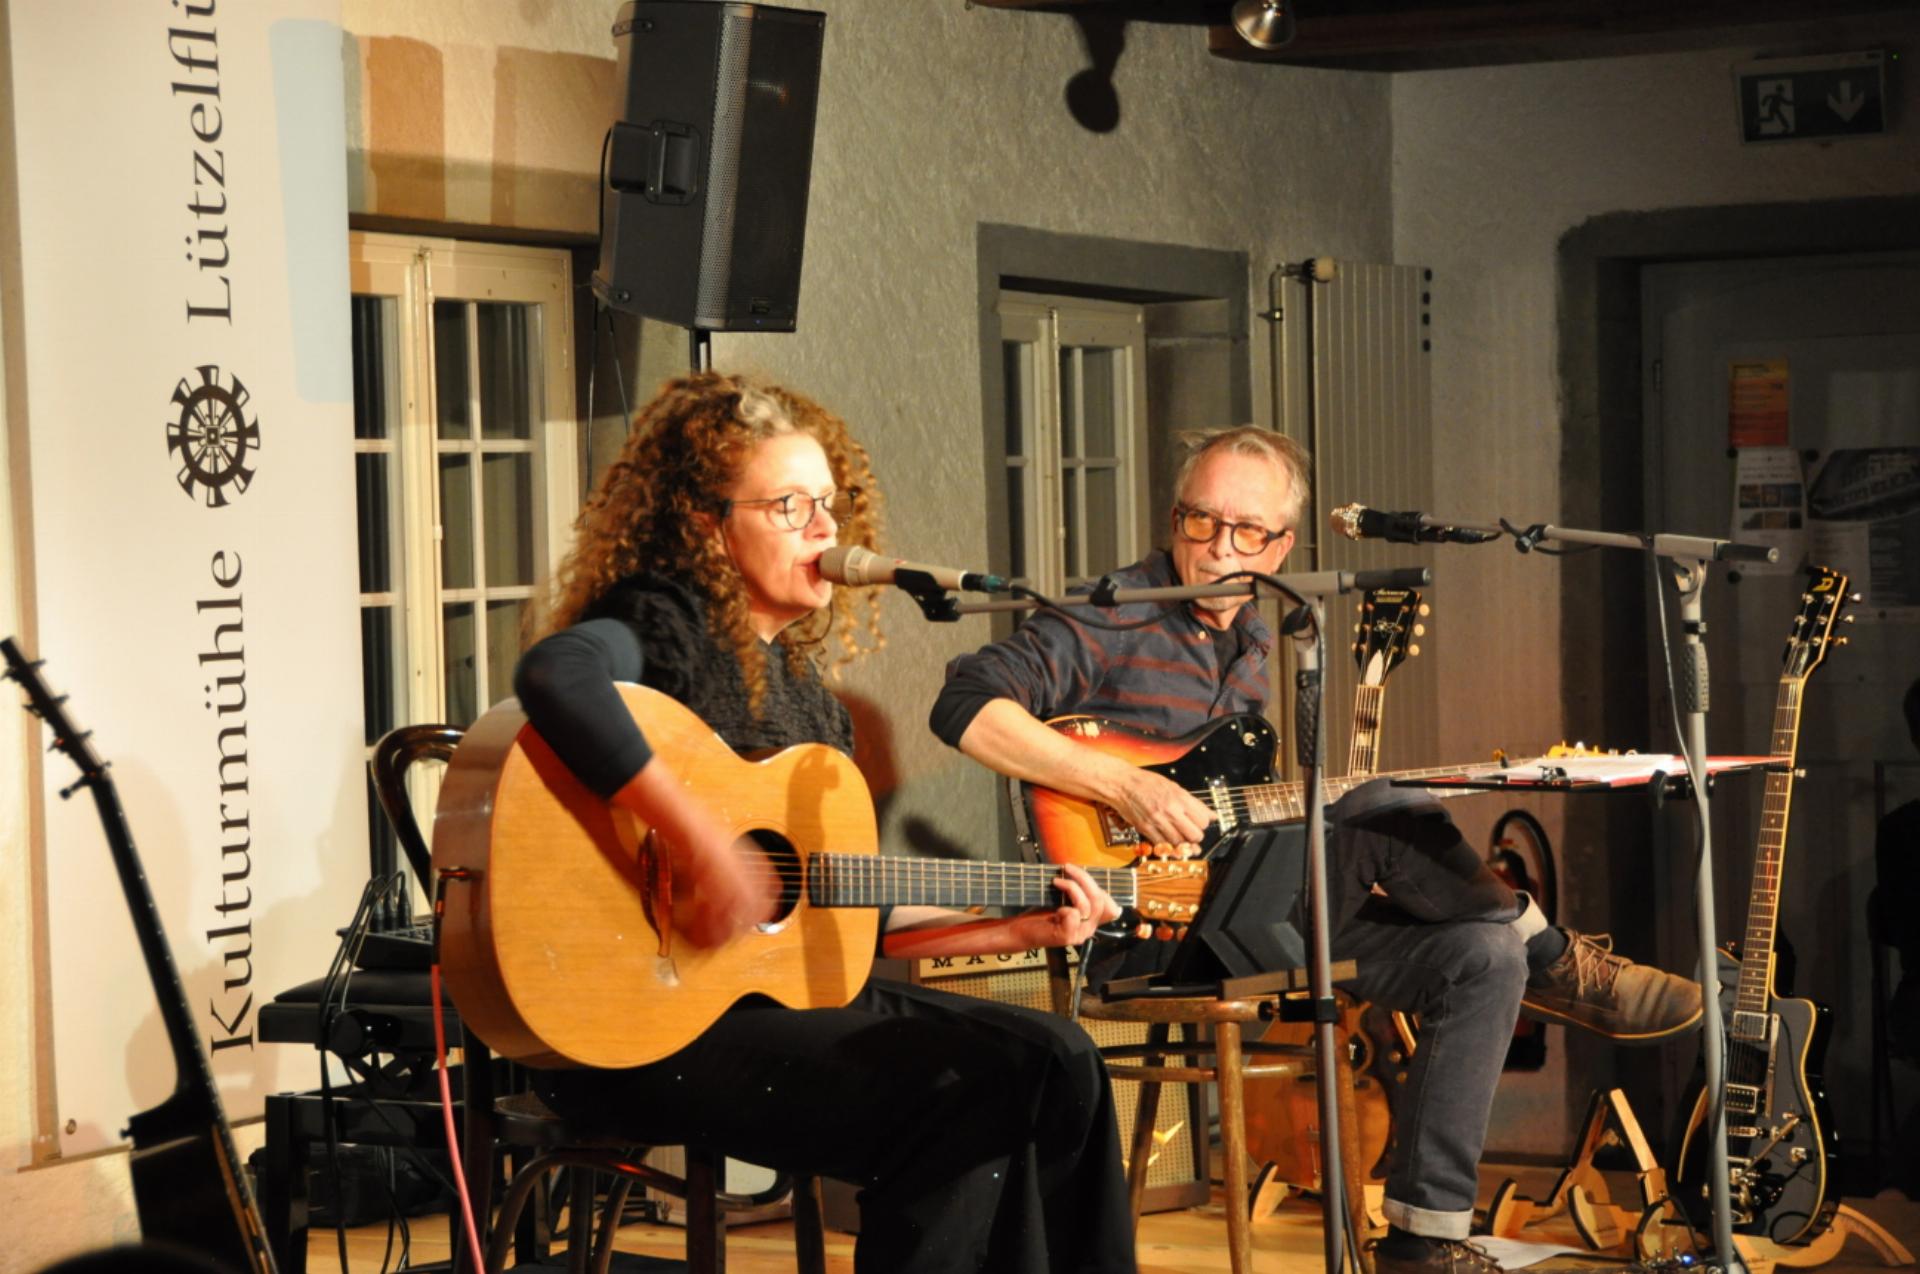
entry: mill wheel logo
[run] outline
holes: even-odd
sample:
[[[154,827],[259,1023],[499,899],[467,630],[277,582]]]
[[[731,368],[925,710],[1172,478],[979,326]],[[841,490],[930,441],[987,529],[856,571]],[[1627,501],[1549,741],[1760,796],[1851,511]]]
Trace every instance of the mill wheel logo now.
[[[169,453],[176,453],[180,463],[175,479],[190,498],[198,498],[203,488],[206,506],[220,508],[229,502],[229,487],[234,495],[244,494],[255,474],[249,457],[260,444],[257,416],[248,418],[249,393],[237,376],[223,377],[220,367],[210,364],[197,367],[198,383],[182,377],[171,396],[179,414],[167,427]]]

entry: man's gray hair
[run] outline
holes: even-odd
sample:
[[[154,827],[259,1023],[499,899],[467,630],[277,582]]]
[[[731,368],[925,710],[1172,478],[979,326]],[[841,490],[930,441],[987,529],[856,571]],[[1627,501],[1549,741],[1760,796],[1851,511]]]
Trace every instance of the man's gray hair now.
[[[1231,428],[1183,431],[1175,437],[1184,454],[1173,485],[1176,501],[1182,500],[1185,488],[1195,469],[1206,456],[1224,451],[1234,455],[1263,460],[1274,465],[1287,477],[1289,485],[1288,507],[1282,510],[1279,529],[1296,529],[1310,492],[1311,463],[1308,453],[1298,442],[1278,432],[1252,425],[1244,425]]]

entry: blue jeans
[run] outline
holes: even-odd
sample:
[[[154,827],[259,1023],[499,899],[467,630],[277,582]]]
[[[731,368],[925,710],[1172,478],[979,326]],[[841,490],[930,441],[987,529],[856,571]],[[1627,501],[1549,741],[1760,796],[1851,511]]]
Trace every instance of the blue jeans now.
[[[1466,1238],[1476,1195],[1477,1168],[1498,1083],[1528,974],[1525,941],[1515,924],[1528,903],[1491,873],[1482,854],[1467,844],[1437,801],[1416,789],[1394,789],[1382,781],[1358,787],[1330,808],[1328,818],[1328,903],[1334,959],[1357,961],[1357,977],[1344,988],[1377,1005],[1420,1014],[1419,1042],[1395,1112],[1396,1141],[1386,1186],[1386,1214],[1392,1225],[1438,1238]],[[1377,882],[1387,897],[1370,892]]]

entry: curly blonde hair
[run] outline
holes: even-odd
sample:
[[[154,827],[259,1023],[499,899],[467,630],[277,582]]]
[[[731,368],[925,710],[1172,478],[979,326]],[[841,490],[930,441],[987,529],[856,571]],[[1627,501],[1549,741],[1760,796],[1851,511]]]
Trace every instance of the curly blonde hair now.
[[[864,448],[852,438],[844,421],[811,399],[776,384],[705,370],[669,380],[639,413],[621,454],[606,470],[576,522],[576,543],[556,574],[544,632],[556,631],[579,621],[613,585],[639,571],[678,580],[707,599],[707,622],[716,639],[734,650],[756,713],[766,691],[766,653],[750,625],[746,582],[721,540],[695,516],[718,514],[723,496],[762,441],[796,431],[813,437],[824,449],[837,489],[853,493],[853,511],[840,524],[840,543],[878,548],[881,496]],[[779,633],[791,669],[798,673],[838,625],[841,649],[823,661],[834,675],[865,650],[880,648],[877,600],[872,591],[836,588],[830,605]]]

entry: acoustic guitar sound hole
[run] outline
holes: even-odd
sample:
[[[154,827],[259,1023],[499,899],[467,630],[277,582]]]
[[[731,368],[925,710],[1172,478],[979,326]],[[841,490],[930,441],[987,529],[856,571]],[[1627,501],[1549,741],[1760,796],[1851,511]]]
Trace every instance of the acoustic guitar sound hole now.
[[[801,856],[793,844],[778,833],[763,829],[755,829],[747,834],[760,850],[767,868],[776,878],[777,898],[774,918],[758,927],[762,932],[772,932],[785,923],[799,904],[804,874]]]

